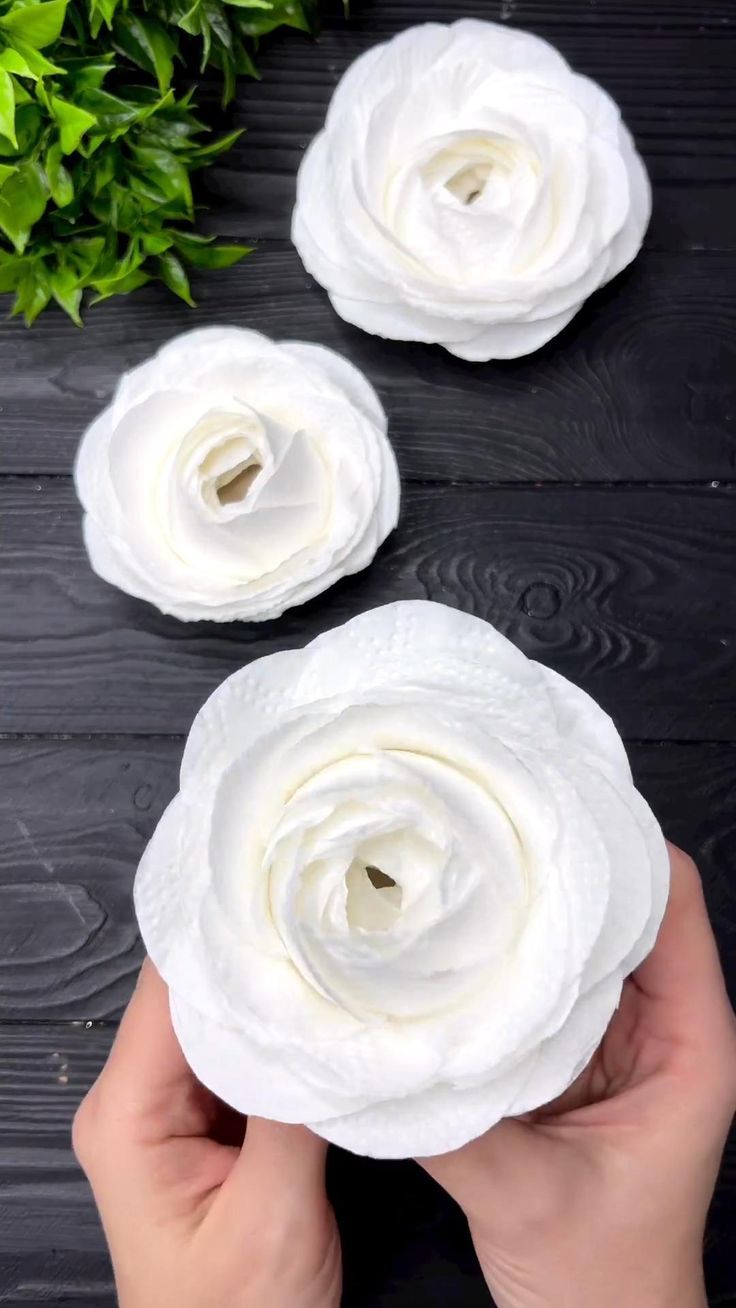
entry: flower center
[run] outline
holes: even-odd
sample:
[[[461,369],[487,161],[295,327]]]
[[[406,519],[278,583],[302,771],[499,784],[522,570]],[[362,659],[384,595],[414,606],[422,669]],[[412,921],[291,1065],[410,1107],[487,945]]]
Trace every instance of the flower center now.
[[[459,168],[445,183],[445,189],[467,206],[471,205],[482,195],[491,173],[493,165],[489,163],[472,163]]]
[[[354,859],[345,876],[347,890],[346,913],[348,923],[351,929],[382,932],[390,930],[401,912],[403,900],[403,890],[394,878],[372,863],[367,863],[358,857]]]
[[[251,422],[246,415],[208,414],[192,431],[194,487],[195,494],[203,500],[209,511],[220,517],[219,510],[232,509],[244,504],[255,482],[264,471],[265,462],[261,438],[261,421],[254,415]]]
[[[365,872],[374,888],[377,890],[389,888],[396,886],[396,881],[378,868],[370,865],[365,867]]]
[[[220,504],[225,505],[242,502],[245,498],[254,480],[262,470],[262,466],[256,461],[251,462],[244,460],[227,472],[216,478],[215,485],[215,491]]]

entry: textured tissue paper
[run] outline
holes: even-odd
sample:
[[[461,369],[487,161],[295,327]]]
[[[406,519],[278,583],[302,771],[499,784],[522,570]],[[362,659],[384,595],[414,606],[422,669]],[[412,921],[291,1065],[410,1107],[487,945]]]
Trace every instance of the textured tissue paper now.
[[[303,342],[275,342],[255,331],[232,327],[209,327],[182,334],[121,378],[112,401],[83,435],[75,468],[76,488],[85,510],[84,533],[91,566],[103,579],[183,620],[268,620],[324,591],[341,577],[366,567],[398,519],[400,488],[395,458],[387,437],[387,419],[373,387],[356,367],[331,349]]]
[[[591,293],[618,274],[638,253],[649,219],[652,199],[646,171],[614,100],[595,82],[574,72],[555,48],[537,36],[499,24],[465,18],[451,25],[428,23],[412,27],[361,55],[348,69],[334,93],[324,128],[309,147],[299,171],[291,237],[309,273],[326,288],[335,311],[352,324],[383,337],[438,343],[460,358],[477,361],[518,357],[540,348],[566,325]]]
[[[618,1003],[624,978],[652,949],[669,888],[664,837],[634,786],[623,746],[611,720],[583,691],[525,656],[486,622],[432,602],[399,602],[365,613],[305,647],[257,660],[222,683],[196,717],[184,752],[180,791],[166,811],[142,859],[134,892],[145,946],[170,988],[174,1027],[192,1069],[207,1086],[240,1111],[300,1124],[355,1152],[383,1158],[435,1154],[463,1145],[505,1116],[533,1109],[562,1092],[590,1059]]]

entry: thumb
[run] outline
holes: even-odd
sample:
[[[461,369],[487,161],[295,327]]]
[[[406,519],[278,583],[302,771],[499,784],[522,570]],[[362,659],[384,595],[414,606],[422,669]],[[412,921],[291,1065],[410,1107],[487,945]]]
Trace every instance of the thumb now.
[[[244,1195],[254,1198],[257,1204],[267,1207],[274,1205],[281,1209],[305,1211],[307,1207],[326,1201],[325,1175],[327,1143],[303,1126],[286,1124],[250,1116],[248,1120],[244,1144],[223,1189],[230,1191],[237,1205],[242,1204]]]
[[[433,1179],[457,1202],[471,1222],[482,1216],[489,1217],[496,1205],[507,1205],[522,1176],[525,1184],[531,1183],[540,1165],[539,1141],[535,1140],[528,1125],[516,1119],[506,1119],[496,1125],[484,1135],[459,1149],[446,1154],[416,1160]]]

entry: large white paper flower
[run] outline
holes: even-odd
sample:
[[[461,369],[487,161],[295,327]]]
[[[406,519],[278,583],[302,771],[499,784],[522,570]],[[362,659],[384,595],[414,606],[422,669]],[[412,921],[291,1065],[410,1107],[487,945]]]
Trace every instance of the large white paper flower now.
[[[652,207],[647,175],[615,103],[596,83],[573,72],[558,51],[538,37],[488,22],[463,20],[448,26],[431,23],[412,28],[361,56],[347,71],[333,96],[325,127],[312,144],[300,168],[292,237],[309,272],[328,290],[333,306],[346,321],[384,337],[439,343],[464,359],[513,358],[539,348],[567,324],[587,297],[631,261],[640,247]]]
[[[386,416],[367,378],[341,356],[323,347],[297,342],[275,343],[257,332],[233,327],[196,330],[173,339],[153,357],[122,377],[110,406],[93,423],[82,438],[75,471],[77,490],[86,512],[83,532],[92,567],[102,578],[182,619],[270,619],[326,590],[335,580],[366,567],[398,518],[399,482],[395,459],[386,436]]]
[[[402,602],[366,613],[299,650],[260,659],[228,679],[207,702],[193,725],[183,759],[180,788],[143,856],[135,887],[137,913],[146,947],[170,987],[173,1022],[186,1056],[204,1084],[242,1112],[308,1124],[323,1137],[358,1152],[381,1157],[435,1154],[463,1144],[503,1117],[539,1106],[565,1089],[593,1053],[619,1000],[623,979],[652,948],[667,896],[667,857],[661,832],[632,782],[624,750],[612,722],[584,692],[526,657],[485,622],[434,603]]]

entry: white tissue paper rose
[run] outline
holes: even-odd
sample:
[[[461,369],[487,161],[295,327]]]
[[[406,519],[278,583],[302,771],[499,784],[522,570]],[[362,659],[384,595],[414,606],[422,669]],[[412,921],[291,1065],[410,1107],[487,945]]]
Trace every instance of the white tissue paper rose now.
[[[328,290],[334,308],[347,321],[383,337],[438,343],[468,361],[518,357],[541,347],[569,322],[588,295],[630,263],[641,245],[651,210],[649,179],[615,103],[595,82],[574,73],[557,50],[539,37],[492,23],[467,19],[448,26],[431,23],[411,28],[358,58],[337,86],[324,127],[301,164],[291,236],[308,271]]]
[[[464,1144],[506,1115],[533,1109],[564,1090],[589,1060],[619,1002],[623,979],[651,950],[663,912],[668,884],[666,849],[658,825],[634,787],[622,743],[611,721],[583,691],[523,655],[485,622],[435,603],[401,602],[366,613],[299,650],[260,659],[223,682],[197,716],[185,748],[180,787],[143,856],[134,893],[145,947],[170,987],[173,1022],[186,1057],[200,1080],[239,1111],[302,1124],[354,1152],[383,1157],[436,1154]]]
[[[77,490],[85,510],[84,537],[92,567],[103,579],[181,619],[270,619],[320,593],[341,577],[366,567],[397,521],[400,495],[396,462],[386,435],[386,417],[374,389],[354,366],[330,349],[299,342],[276,343],[254,330],[212,327],[177,336],[151,358],[122,377],[110,406],[94,421],[82,439],[75,470]]]

